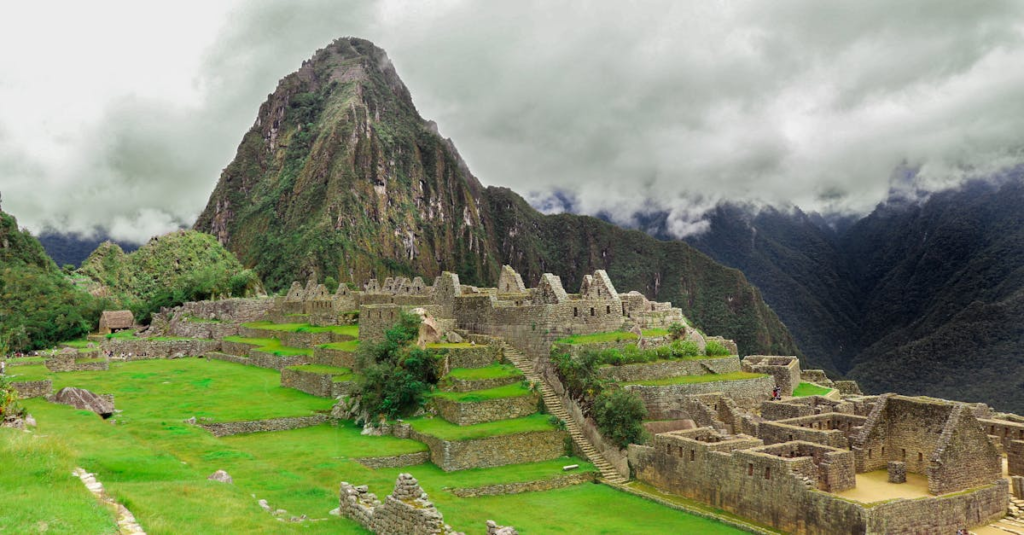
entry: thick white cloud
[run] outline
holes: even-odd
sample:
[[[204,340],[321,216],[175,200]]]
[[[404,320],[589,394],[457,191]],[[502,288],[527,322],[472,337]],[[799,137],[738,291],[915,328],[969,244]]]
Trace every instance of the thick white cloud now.
[[[669,229],[680,235],[702,231],[702,212],[722,199],[751,203],[792,204],[808,209],[862,214],[883,199],[892,186],[913,190],[949,187],[967,177],[1021,164],[1024,120],[1024,3],[1009,0],[978,3],[911,1],[641,2],[637,3],[430,1],[317,2],[175,3],[66,4],[55,22],[51,5],[24,4],[0,26],[0,184],[6,208],[32,228],[90,229],[98,225],[136,241],[194,220],[266,94],[315,50],[342,35],[367,37],[387,50],[424,116],[436,120],[484,183],[508,186],[541,200],[554,190],[573,193],[575,209],[627,222],[637,210],[667,210]]]

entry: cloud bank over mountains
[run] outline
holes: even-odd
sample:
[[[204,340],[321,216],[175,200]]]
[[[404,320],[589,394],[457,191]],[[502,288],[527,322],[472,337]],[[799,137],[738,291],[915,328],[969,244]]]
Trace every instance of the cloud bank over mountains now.
[[[551,212],[570,196],[574,210],[628,223],[636,212],[667,211],[669,231],[680,236],[703,231],[702,213],[722,200],[847,214],[868,212],[895,187],[903,191],[932,191],[1024,163],[1024,3],[1004,0],[975,4],[926,1],[841,3],[800,0],[722,3],[645,2],[641,3],[412,1],[379,2],[275,1],[213,6],[199,2],[140,6],[130,3],[67,8],[72,23],[53,24],[43,8],[27,5],[0,25],[0,100],[17,105],[0,107],[0,185],[6,209],[35,231],[47,226],[83,232],[100,226],[117,239],[136,241],[193,222],[267,93],[316,49],[343,35],[366,37],[386,49],[424,117],[435,120],[484,184],[511,187]]]

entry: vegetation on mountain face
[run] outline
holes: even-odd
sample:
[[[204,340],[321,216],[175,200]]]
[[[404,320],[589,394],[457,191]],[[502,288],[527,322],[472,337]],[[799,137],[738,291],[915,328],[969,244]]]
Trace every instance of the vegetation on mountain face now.
[[[422,275],[428,281],[444,270],[457,272],[464,284],[495,285],[501,264],[509,264],[521,272],[526,282],[535,285],[544,272],[559,274],[567,291],[578,288],[585,274],[605,268],[620,291],[639,290],[652,299],[672,301],[704,331],[736,340],[742,353],[798,354],[791,336],[739,271],[724,268],[684,243],[662,243],[640,232],[623,230],[593,218],[569,215],[543,216],[508,189],[483,188],[463,162],[451,142],[439,136],[434,125],[422,119],[384,52],[367,41],[341,38],[314,55],[299,71],[286,77],[261,108],[255,125],[243,138],[235,158],[225,170],[195,228],[213,234],[247,266],[254,268],[272,292],[313,275],[346,283],[361,283],[371,277]]]
[[[37,238],[49,257],[59,266],[65,269],[70,265],[72,271],[80,266],[84,260],[104,242],[109,239],[101,235],[96,237],[87,237],[74,234],[61,234],[50,230],[42,232]],[[129,252],[136,250],[139,246],[129,242],[115,241],[124,251]]]
[[[0,211],[0,346],[12,351],[22,351],[49,347],[58,341],[80,338],[90,331],[97,321],[106,303],[77,288],[46,255],[38,241],[27,232],[19,230],[15,218]]]
[[[83,264],[77,273],[91,280],[94,293],[109,296],[120,305],[132,309],[137,321],[147,322],[152,313],[163,307],[171,307],[187,301],[201,300],[223,295],[242,296],[253,294],[260,288],[260,282],[254,271],[244,268],[232,254],[226,250],[211,236],[194,231],[179,231],[153,239],[133,253],[127,254],[116,244],[105,241]]]

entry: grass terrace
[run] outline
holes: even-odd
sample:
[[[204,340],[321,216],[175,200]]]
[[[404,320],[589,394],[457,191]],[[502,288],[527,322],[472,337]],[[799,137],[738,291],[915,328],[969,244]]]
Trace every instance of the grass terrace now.
[[[522,372],[513,366],[506,364],[494,364],[489,366],[481,368],[456,368],[451,370],[447,376],[454,379],[470,381],[522,376]]]
[[[0,360],[5,360],[9,363],[20,363],[23,365],[38,364],[40,365],[44,363],[46,357],[38,356],[31,356],[27,357],[20,357],[16,358],[12,357],[8,358],[0,358]]]
[[[277,324],[266,321],[246,323],[241,326],[257,329],[289,332],[312,333],[317,333],[328,332],[350,336],[354,338],[358,338],[358,325],[324,326],[314,326],[304,323]]]
[[[416,431],[445,440],[458,441],[480,439],[489,437],[541,431],[552,431],[557,429],[550,415],[540,414],[535,414],[526,417],[515,419],[464,426],[459,426],[448,422],[441,418],[423,418],[405,421]]]
[[[301,365],[288,367],[287,369],[311,373],[326,374],[332,375],[332,382],[341,382],[350,381],[355,378],[355,374],[349,368],[318,365]]]
[[[688,384],[729,381],[746,380],[764,377],[767,375],[745,372],[732,372],[723,374],[690,375],[654,380],[623,383],[628,384],[648,386],[665,386],[679,384]]]
[[[313,350],[305,348],[298,348],[286,346],[282,346],[279,340],[275,338],[248,338],[237,336],[224,337],[224,341],[253,345],[255,350],[271,353],[278,356],[293,356],[298,355],[309,356],[313,356]]]
[[[337,428],[329,424],[286,431],[280,431],[231,436],[221,438],[225,443],[248,450],[258,450],[261,455],[272,457],[279,457],[289,455],[301,455],[301,451],[314,451],[328,453],[331,458],[365,458],[404,455],[429,450],[426,445],[415,440],[398,438],[391,436],[371,436],[362,434],[362,429],[350,420],[339,421]]]
[[[193,340],[196,338],[170,336],[154,337],[137,337],[134,330],[127,330],[105,335],[107,339],[125,339],[132,340],[155,341],[172,341]]]
[[[521,383],[514,383],[509,385],[488,389],[461,393],[451,392],[435,392],[431,396],[435,398],[439,398],[453,401],[461,403],[471,403],[506,398],[511,398],[525,396],[530,394],[532,391]]]
[[[792,395],[795,397],[820,396],[826,395],[833,390],[813,383],[801,382],[794,390]]]

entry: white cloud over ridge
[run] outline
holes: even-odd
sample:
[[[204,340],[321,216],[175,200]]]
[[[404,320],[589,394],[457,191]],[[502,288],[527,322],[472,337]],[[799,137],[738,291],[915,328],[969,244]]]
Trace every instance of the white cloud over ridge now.
[[[40,7],[0,25],[0,101],[19,104],[0,108],[0,182],[5,208],[34,230],[47,226],[86,232],[98,225],[134,242],[193,222],[267,93],[316,49],[345,34],[366,37],[386,49],[424,116],[437,122],[484,184],[508,186],[541,199],[556,191],[572,193],[574,210],[629,224],[636,211],[667,211],[669,231],[679,236],[702,231],[702,213],[720,201],[796,206],[824,212],[865,213],[886,196],[899,169],[911,169],[912,190],[938,189],[1024,162],[1020,135],[1024,122],[1024,3],[1009,1],[974,3],[907,1],[645,2],[639,3],[430,1],[316,2],[265,1],[226,6],[135,3],[93,5],[48,34]],[[90,44],[91,35],[108,36]]]

